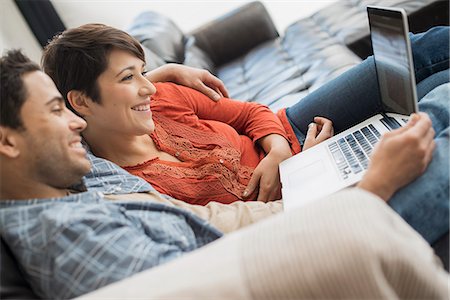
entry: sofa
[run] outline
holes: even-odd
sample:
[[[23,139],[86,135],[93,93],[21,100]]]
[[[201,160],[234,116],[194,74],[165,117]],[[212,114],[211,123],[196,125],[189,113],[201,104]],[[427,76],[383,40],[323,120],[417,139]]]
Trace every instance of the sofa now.
[[[422,32],[434,26],[449,24],[449,1],[435,0],[348,0],[335,2],[312,15],[293,23],[281,35],[277,30],[269,14],[261,2],[252,2],[188,33],[184,33],[173,21],[162,15],[150,11],[144,12],[137,16],[127,31],[143,44],[149,70],[167,63],[177,63],[209,70],[224,82],[232,98],[244,101],[256,101],[266,105],[275,112],[282,108],[295,104],[309,93],[359,63],[368,56],[372,54],[366,6],[373,5],[405,8],[411,32]],[[448,271],[449,261],[449,241],[447,232],[433,247]]]
[[[404,8],[408,13],[411,30],[415,32],[422,31],[439,24],[448,24],[448,1],[424,0],[348,0],[338,1],[307,18],[299,20],[291,25],[280,35],[263,5],[259,2],[250,3],[186,34],[171,20],[155,12],[144,12],[135,18],[128,31],[141,42],[146,49],[148,66],[152,68],[171,62],[207,69],[216,75],[223,81],[230,92],[231,98],[259,102],[267,105],[274,111],[293,104],[306,95],[358,63],[371,54],[371,48],[366,10],[366,5],[394,6]]]
[[[141,42],[144,48],[149,69],[169,63],[178,63],[209,70],[224,82],[232,98],[259,102],[267,105],[274,111],[295,103],[309,93],[359,63],[371,53],[368,25],[365,8],[367,4],[402,7],[406,9],[412,32],[420,32],[436,25],[448,25],[449,1],[423,0],[348,0],[338,1],[308,17],[293,23],[280,35],[264,6],[259,2],[252,2],[229,13],[189,33],[184,33],[173,21],[162,15],[152,12],[144,12],[137,16],[127,31]],[[13,253],[0,239],[1,264],[0,285],[0,299],[37,299],[25,280],[20,267],[16,264]],[[448,271],[448,232],[433,247]]]

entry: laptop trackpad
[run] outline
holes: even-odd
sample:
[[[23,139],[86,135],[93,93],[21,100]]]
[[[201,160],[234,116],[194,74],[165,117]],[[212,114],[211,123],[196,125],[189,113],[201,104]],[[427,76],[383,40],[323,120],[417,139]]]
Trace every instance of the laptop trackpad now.
[[[316,181],[317,183],[317,178],[321,178],[319,176],[325,174],[326,169],[323,160],[319,159],[309,164],[299,168],[293,172],[289,176],[289,186],[297,186],[298,182],[302,182],[302,185],[308,185],[308,181]]]
[[[288,210],[293,207],[301,206],[333,192],[339,189],[340,181],[337,173],[334,169],[326,147],[320,145],[294,156],[280,164],[280,172],[282,184],[282,193],[284,204],[284,209]]]

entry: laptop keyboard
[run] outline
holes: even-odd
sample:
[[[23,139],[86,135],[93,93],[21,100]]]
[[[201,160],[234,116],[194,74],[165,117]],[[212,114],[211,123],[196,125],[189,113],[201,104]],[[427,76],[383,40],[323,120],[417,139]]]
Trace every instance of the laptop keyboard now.
[[[342,178],[346,180],[351,173],[357,174],[368,168],[369,162],[369,158],[374,146],[380,139],[381,135],[377,129],[371,124],[362,128],[328,145],[330,151],[334,159]]]
[[[389,117],[385,117],[379,120],[389,129],[393,130],[401,127],[401,126],[396,119]]]

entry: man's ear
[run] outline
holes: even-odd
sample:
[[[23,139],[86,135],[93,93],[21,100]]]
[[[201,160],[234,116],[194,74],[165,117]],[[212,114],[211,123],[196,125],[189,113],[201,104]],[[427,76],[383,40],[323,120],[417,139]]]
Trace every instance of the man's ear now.
[[[90,105],[92,102],[83,92],[76,90],[72,90],[68,92],[67,97],[68,101],[74,110],[82,117],[87,116],[91,114]]]
[[[19,156],[20,152],[18,140],[18,134],[17,130],[2,126],[0,126],[0,154],[6,156],[10,158],[15,158]]]

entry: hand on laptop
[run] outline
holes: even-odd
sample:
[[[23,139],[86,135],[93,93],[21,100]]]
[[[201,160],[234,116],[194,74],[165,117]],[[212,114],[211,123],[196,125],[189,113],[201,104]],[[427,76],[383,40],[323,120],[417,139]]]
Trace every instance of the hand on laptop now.
[[[426,169],[431,160],[435,146],[434,137],[435,132],[433,130],[430,118],[424,113],[412,114],[407,125],[403,127],[384,134],[379,142],[374,149],[371,156],[371,161],[368,169],[362,180],[359,182],[358,187],[365,189],[381,197],[383,200],[388,201],[397,190],[411,182],[423,173]]]
[[[321,142],[326,140],[334,135],[334,131],[332,121],[323,117],[315,117],[314,122],[309,124],[308,130],[303,148],[303,151],[308,149],[320,143]]]

